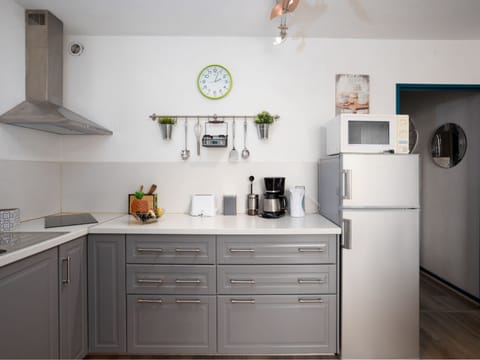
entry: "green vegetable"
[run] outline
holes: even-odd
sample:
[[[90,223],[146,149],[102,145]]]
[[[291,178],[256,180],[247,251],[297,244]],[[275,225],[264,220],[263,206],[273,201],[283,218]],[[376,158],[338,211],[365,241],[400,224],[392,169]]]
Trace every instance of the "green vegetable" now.
[[[136,191],[135,194],[135,198],[139,200],[143,198],[144,194],[144,192],[142,191]]]
[[[269,112],[265,111],[261,111],[263,112],[258,113],[255,118],[255,123],[260,124],[269,124],[273,123],[274,119],[274,115],[273,117]]]

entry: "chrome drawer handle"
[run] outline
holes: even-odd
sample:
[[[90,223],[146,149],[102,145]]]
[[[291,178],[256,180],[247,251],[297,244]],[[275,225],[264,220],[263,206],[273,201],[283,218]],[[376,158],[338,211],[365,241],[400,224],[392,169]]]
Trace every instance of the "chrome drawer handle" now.
[[[65,257],[67,258],[62,259],[62,263],[66,262],[67,266],[67,277],[66,279],[62,279],[62,284],[69,285],[71,281],[71,257],[69,256]]]
[[[163,280],[161,279],[137,279],[137,282],[140,283],[145,283],[150,284],[148,283],[157,284],[162,284],[163,282]]]
[[[177,248],[176,247],[175,252],[180,253],[199,253],[201,250],[197,248]]]
[[[229,301],[233,304],[255,304],[255,299],[232,299]]]
[[[298,279],[298,283],[301,284],[322,284],[326,282],[326,280],[324,279]]]
[[[139,252],[148,252],[159,253],[163,252],[163,249],[161,248],[136,248],[136,251]]]
[[[239,249],[231,248],[228,250],[232,253],[255,253],[255,249]]]
[[[255,284],[256,282],[255,280],[251,279],[246,279],[242,280],[238,279],[231,279],[228,281],[232,284]]]
[[[326,250],[326,245],[324,245],[322,246],[313,248],[298,248],[298,251],[301,252],[325,252]]]
[[[324,302],[323,299],[319,298],[311,299],[303,298],[299,298],[298,301],[300,303],[322,303]]]
[[[180,284],[200,284],[201,282],[201,280],[199,279],[177,279],[176,278],[175,283]]]
[[[149,304],[147,303],[156,304],[162,304],[163,302],[163,300],[161,299],[139,299],[138,298],[137,303],[145,303]]]
[[[199,299],[177,299],[174,301],[178,304],[197,304],[201,303],[201,300]]]

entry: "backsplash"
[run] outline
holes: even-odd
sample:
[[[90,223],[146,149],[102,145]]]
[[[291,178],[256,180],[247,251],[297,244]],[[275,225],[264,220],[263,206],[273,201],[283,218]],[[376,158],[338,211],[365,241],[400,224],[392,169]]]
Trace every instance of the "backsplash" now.
[[[60,163],[56,162],[36,161],[0,160],[0,172],[1,176],[0,197],[0,208],[19,208],[21,221],[40,217],[59,212],[61,207],[61,168]]]
[[[158,206],[165,208],[166,212],[179,213],[189,213],[191,195],[211,193],[216,194],[217,213],[222,214],[223,195],[237,195],[237,213],[246,213],[246,196],[249,191],[249,175],[255,175],[254,192],[260,194],[264,192],[263,178],[269,176],[286,177],[286,188],[303,184],[306,188],[306,213],[317,212],[317,162],[283,162],[229,163],[207,162],[196,163],[166,162],[67,162],[62,164],[62,211],[97,211],[101,212],[112,211],[127,212],[127,195],[134,192],[142,183],[147,190],[151,183],[157,184]]]

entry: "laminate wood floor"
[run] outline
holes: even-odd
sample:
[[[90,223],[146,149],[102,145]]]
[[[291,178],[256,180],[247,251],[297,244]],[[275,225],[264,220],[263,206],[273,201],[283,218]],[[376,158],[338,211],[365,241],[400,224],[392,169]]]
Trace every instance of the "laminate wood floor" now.
[[[421,272],[420,281],[420,353],[422,359],[480,359],[480,305],[462,296],[425,274]]]

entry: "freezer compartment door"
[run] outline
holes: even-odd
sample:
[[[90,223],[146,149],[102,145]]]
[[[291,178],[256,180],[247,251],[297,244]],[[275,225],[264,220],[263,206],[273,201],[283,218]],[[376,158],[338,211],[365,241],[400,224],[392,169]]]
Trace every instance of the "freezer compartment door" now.
[[[347,248],[342,248],[341,265],[341,358],[403,358],[418,358],[419,352],[419,210],[346,210],[343,215],[344,219],[349,220],[347,235]]]
[[[368,154],[342,154],[341,159],[341,196],[343,208],[364,208],[368,207],[385,208],[419,208],[419,155]]]

